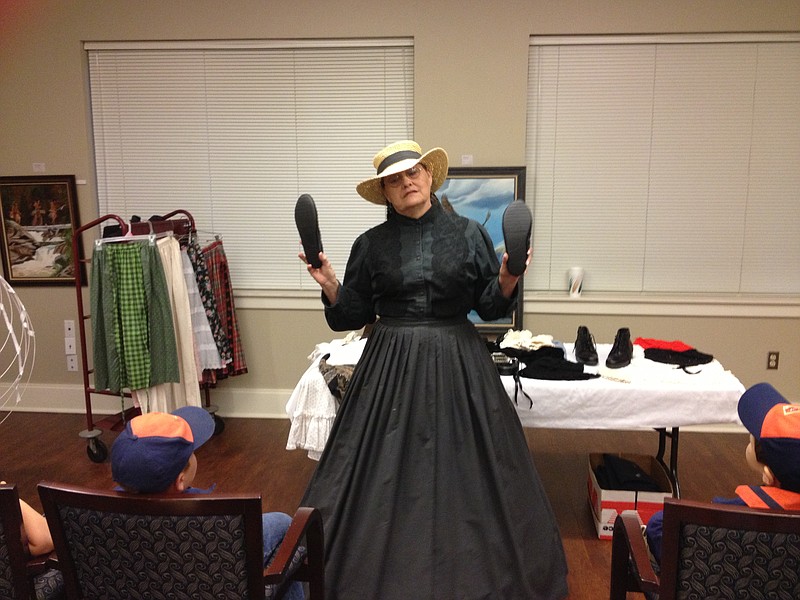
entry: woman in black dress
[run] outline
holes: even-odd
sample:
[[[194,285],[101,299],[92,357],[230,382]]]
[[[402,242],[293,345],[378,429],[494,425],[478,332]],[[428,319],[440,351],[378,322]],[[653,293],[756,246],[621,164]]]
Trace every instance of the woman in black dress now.
[[[520,423],[483,340],[466,315],[474,308],[484,321],[504,317],[514,307],[518,279],[506,270],[507,254],[499,265],[490,236],[480,224],[443,209],[434,193],[447,177],[447,154],[439,147],[424,154],[415,142],[405,140],[386,147],[373,158],[378,175],[357,185],[357,191],[366,200],[389,207],[387,220],[356,238],[341,285],[325,254],[320,252],[321,268],[307,267],[321,287],[327,322],[334,331],[354,330],[375,322],[362,356],[353,373],[321,459],[301,503],[320,508],[324,517],[327,556],[326,593],[331,600],[471,599],[486,598],[527,600],[565,598],[567,567],[555,518],[536,471]]]

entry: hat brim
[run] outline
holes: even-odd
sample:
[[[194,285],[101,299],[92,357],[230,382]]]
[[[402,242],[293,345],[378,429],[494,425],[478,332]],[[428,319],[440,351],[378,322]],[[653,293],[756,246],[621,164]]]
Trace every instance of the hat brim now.
[[[381,205],[386,205],[386,200],[381,185],[381,178],[407,170],[419,163],[424,163],[432,175],[431,194],[440,188],[446,179],[448,171],[448,156],[445,150],[441,148],[434,148],[416,159],[406,159],[394,163],[377,176],[360,182],[356,187],[358,194],[370,202]]]
[[[194,440],[192,449],[196,450],[206,442],[213,436],[215,428],[214,420],[210,413],[203,408],[195,406],[184,406],[172,411],[172,414],[183,419],[189,424]]]
[[[739,417],[745,427],[756,439],[760,440],[763,424],[767,414],[775,405],[789,403],[773,386],[767,383],[758,383],[746,390],[739,399],[738,410]]]

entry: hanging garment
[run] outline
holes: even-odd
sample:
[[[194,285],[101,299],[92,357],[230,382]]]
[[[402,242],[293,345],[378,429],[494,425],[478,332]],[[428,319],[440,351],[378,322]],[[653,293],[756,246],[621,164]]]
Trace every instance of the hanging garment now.
[[[247,373],[247,367],[235,312],[233,292],[227,260],[221,240],[216,240],[202,250],[209,273],[209,278],[216,302],[221,323],[231,345],[232,357],[232,362],[222,369],[203,371],[203,383],[210,385],[214,385],[218,379]]]
[[[285,409],[291,423],[286,449],[307,449],[309,458],[319,460],[331,430],[338,406],[343,394],[352,375],[353,369],[364,349],[367,339],[361,338],[358,332],[352,331],[344,338],[316,345],[314,350],[307,358],[311,361],[311,365],[302,376],[289,398]]]
[[[181,380],[179,361],[180,348],[176,344],[176,324],[171,307],[170,289],[163,265],[163,260],[158,248],[141,243],[142,262],[149,317],[148,335],[150,342],[150,378],[149,385],[174,384]]]
[[[208,318],[200,296],[195,272],[186,249],[181,249],[181,255],[184,278],[188,294],[194,341],[194,346],[198,369],[198,373],[205,369],[215,369],[224,367],[216,342],[213,336]]]
[[[232,351],[229,339],[221,321],[213,288],[203,252],[197,241],[193,239],[185,249],[194,269],[198,291],[208,319],[210,328],[223,364],[229,364],[232,360]]]
[[[188,405],[201,406],[201,402],[197,368],[194,357],[191,314],[178,241],[172,236],[158,240],[156,245],[160,256],[168,286],[169,296],[173,320],[175,326],[173,335],[177,349],[180,377],[177,383],[167,383],[151,386],[147,389],[134,392],[134,397],[139,404],[142,412],[171,412],[177,408]],[[154,358],[159,359],[158,355],[154,354]]]
[[[114,333],[117,309],[116,302],[114,273],[110,261],[106,260],[107,253],[103,252],[100,245],[92,256],[90,284],[90,302],[93,348],[94,386],[99,390],[109,390],[114,393],[119,393],[122,388],[121,381],[123,379],[122,366]]]
[[[114,336],[117,347],[121,349],[124,368],[122,372],[126,385],[132,389],[144,388],[150,384],[149,372],[150,366],[150,356],[147,335],[147,307],[145,297],[141,292],[144,288],[141,256],[136,245],[117,245],[108,255],[116,274],[117,292],[117,312],[114,324]]]
[[[306,450],[310,459],[319,460],[326,443],[336,415],[336,399],[332,394],[319,368],[320,361],[325,354],[317,354],[291,394],[286,406],[286,412],[289,417],[291,424],[286,446],[286,450],[301,449]]]
[[[93,363],[96,389],[118,392],[124,388],[141,389],[151,385],[180,380],[173,324],[166,280],[157,247],[146,242],[126,242],[98,246],[93,255],[90,300],[93,317]],[[158,356],[160,360],[152,361],[151,356]]]

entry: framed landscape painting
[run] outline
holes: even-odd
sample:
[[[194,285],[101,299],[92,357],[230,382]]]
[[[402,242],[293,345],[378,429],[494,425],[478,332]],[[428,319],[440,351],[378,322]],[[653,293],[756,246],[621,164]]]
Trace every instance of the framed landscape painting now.
[[[502,229],[502,217],[507,206],[516,199],[525,200],[525,167],[454,167],[449,169],[447,178],[436,194],[445,210],[452,210],[460,215],[473,219],[485,227],[492,239],[498,260],[502,260],[505,249],[505,244]],[[509,329],[522,329],[523,299],[523,283],[521,278],[519,285],[519,293],[516,309],[508,317],[492,322],[483,321],[473,310],[469,315],[470,319],[483,334],[503,333]]]
[[[2,253],[4,278],[12,285],[45,284],[74,284],[75,278],[72,243],[74,232],[79,226],[76,184],[74,175],[0,177],[0,208],[3,220]]]

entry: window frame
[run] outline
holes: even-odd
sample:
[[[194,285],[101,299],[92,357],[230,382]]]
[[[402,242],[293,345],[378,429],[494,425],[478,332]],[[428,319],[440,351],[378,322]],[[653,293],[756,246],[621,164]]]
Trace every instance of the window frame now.
[[[682,302],[688,297],[729,301],[733,299],[759,302],[766,297],[767,304],[776,299],[794,304],[800,297],[800,275],[795,275],[793,287],[777,291],[760,289],[757,284],[747,289],[730,289],[708,288],[686,289],[677,284],[674,289],[655,286],[639,285],[615,285],[607,273],[600,276],[609,257],[599,250],[603,248],[620,253],[628,251],[624,243],[614,245],[619,232],[614,232],[606,246],[601,234],[603,225],[601,215],[591,212],[591,206],[585,203],[597,186],[585,193],[583,200],[563,193],[561,203],[574,203],[577,208],[564,222],[570,227],[557,228],[552,225],[558,218],[552,195],[555,174],[547,168],[556,161],[552,147],[549,153],[542,151],[542,138],[555,135],[556,124],[543,125],[540,112],[550,90],[549,102],[557,102],[556,92],[540,79],[541,71],[535,60],[545,54],[540,49],[550,52],[556,47],[578,48],[586,55],[594,48],[606,49],[612,46],[623,48],[652,47],[723,44],[799,44],[800,34],[681,34],[676,35],[618,36],[531,36],[530,46],[526,164],[529,175],[528,202],[534,209],[534,258],[526,279],[527,300],[532,300],[537,294],[548,301],[567,291],[567,270],[573,266],[583,266],[586,272],[584,300],[602,296],[618,300],[672,298],[668,302]],[[785,227],[783,248],[788,244],[791,256],[800,255],[800,240],[787,233],[792,227]],[[799,202],[792,203],[798,192],[792,191],[786,202],[791,206],[790,217],[796,225],[800,220]],[[650,182],[644,182],[644,203],[639,205],[646,220]],[[652,150],[644,139],[644,160],[652,161]],[[628,218],[631,210],[618,207],[617,220]],[[579,155],[580,143],[574,143],[561,153],[566,154],[571,147]],[[746,240],[743,234],[741,245],[759,240],[755,235]],[[648,240],[645,230],[639,238],[645,245]],[[737,264],[742,265],[748,257],[742,257]],[[588,243],[581,244],[581,237],[587,237]],[[646,259],[643,255],[638,259],[643,265]],[[596,165],[590,164],[586,169],[592,170]],[[561,181],[562,190],[568,184]],[[693,256],[687,252],[686,260]]]

